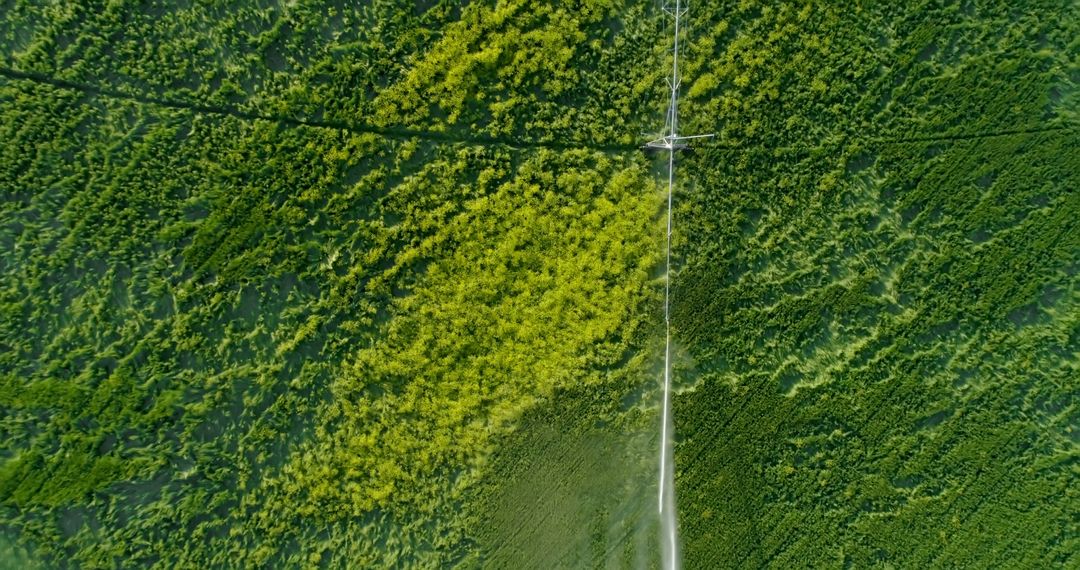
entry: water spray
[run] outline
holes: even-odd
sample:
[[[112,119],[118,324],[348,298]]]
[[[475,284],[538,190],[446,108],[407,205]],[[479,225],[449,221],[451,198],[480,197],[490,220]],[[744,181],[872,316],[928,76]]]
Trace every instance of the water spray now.
[[[667,2],[662,9],[674,19],[673,61],[671,77],[668,81],[670,89],[670,100],[666,118],[665,135],[646,144],[647,148],[668,150],[667,223],[666,227],[664,305],[665,341],[661,440],[658,494],[658,511],[661,516],[661,528],[663,535],[664,567],[673,570],[677,567],[677,527],[673,479],[672,450],[669,432],[671,428],[671,361],[670,300],[672,212],[676,151],[687,148],[687,140],[712,137],[712,134],[684,136],[678,134],[678,93],[681,81],[679,74],[678,62],[680,27],[680,19],[688,11],[687,2],[675,0],[674,6]]]

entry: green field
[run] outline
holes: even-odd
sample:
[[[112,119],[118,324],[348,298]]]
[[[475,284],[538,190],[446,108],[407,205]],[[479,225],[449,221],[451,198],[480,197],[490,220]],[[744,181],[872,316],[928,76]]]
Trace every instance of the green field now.
[[[592,568],[659,567],[655,502],[663,280],[663,200],[659,157],[638,150],[662,126],[671,33],[657,3],[579,2],[51,2],[0,1],[0,567]],[[1080,7],[1074,2],[692,2],[685,39],[682,131],[718,133],[678,159],[672,318],[676,346],[675,465],[683,559],[686,568],[1043,568],[1080,566]]]

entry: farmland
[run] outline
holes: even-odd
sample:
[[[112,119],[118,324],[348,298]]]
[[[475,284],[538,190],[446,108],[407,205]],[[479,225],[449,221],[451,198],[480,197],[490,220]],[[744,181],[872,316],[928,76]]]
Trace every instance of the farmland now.
[[[666,23],[653,3],[419,2],[75,2],[54,4],[9,0],[0,4],[0,563],[52,567],[651,567],[657,565],[654,503],[664,204],[654,158],[637,149],[663,122]],[[1054,567],[1080,564],[1080,403],[1080,165],[1078,8],[1070,2],[929,2],[874,6],[698,2],[690,14],[681,114],[685,131],[718,133],[679,158],[672,316],[676,343],[675,478],[685,567]]]
[[[697,131],[720,131],[721,144],[687,158],[681,171],[695,176],[680,210],[684,264],[675,294],[677,336],[693,356],[693,373],[681,376],[697,388],[675,402],[677,483],[687,567],[1065,567],[1080,562],[1076,512],[1080,429],[1078,352],[1080,239],[1080,138],[1076,124],[1077,8],[1059,4],[925,4],[918,7],[871,10],[736,10],[728,5],[703,25],[724,31],[725,42],[698,43],[720,70],[699,75],[683,108]]]

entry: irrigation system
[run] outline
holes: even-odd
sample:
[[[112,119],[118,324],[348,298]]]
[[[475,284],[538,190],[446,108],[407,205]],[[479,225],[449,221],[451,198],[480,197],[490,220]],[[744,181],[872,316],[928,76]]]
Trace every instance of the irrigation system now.
[[[666,117],[665,135],[646,144],[648,148],[667,150],[668,156],[668,173],[664,300],[665,339],[662,416],[658,494],[658,511],[660,515],[665,567],[672,570],[678,567],[677,546],[677,524],[675,508],[671,437],[671,358],[670,301],[672,214],[673,193],[675,178],[675,152],[687,147],[687,140],[712,137],[712,134],[683,136],[678,133],[678,94],[681,81],[678,68],[679,58],[680,20],[688,10],[687,2],[675,0],[674,5],[666,3],[662,9],[674,19],[672,71],[668,82],[670,89],[670,100]]]

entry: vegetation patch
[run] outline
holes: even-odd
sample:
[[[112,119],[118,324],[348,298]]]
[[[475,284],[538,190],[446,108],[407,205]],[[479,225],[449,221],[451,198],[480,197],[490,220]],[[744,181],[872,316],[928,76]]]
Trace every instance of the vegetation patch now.
[[[0,565],[83,567],[591,567],[654,565],[658,530],[654,516],[663,203],[652,158],[636,149],[662,122],[666,49],[662,13],[650,2],[323,2],[13,2],[0,2],[0,497]],[[693,2],[683,67],[683,129],[718,134],[678,157],[671,329],[679,354],[674,415],[679,516],[687,567],[893,566],[1064,567],[1077,565],[1078,349],[1080,218],[1077,98],[1077,7],[1068,2],[771,3]]]

